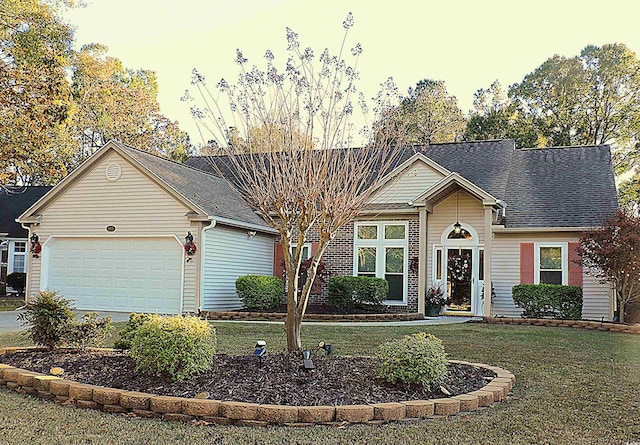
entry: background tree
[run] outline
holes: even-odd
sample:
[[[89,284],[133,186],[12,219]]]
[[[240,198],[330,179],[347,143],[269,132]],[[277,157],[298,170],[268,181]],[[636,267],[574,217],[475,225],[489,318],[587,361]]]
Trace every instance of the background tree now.
[[[619,322],[625,322],[625,309],[629,303],[640,301],[640,218],[629,215],[623,211],[619,211],[605,222],[603,228],[585,232],[580,239],[581,246],[579,252],[583,266],[587,267],[591,273],[603,282],[610,282],[615,288],[619,312]]]
[[[388,111],[378,123],[378,127],[391,138],[391,142],[400,139],[405,143],[415,145],[427,145],[433,143],[455,142],[461,140],[465,129],[466,122],[462,111],[458,105],[457,98],[448,93],[444,82],[425,79],[418,82],[414,88],[410,88],[407,96],[401,98],[400,105]]]
[[[6,0],[0,4],[0,185],[35,182],[47,184],[55,182],[66,173],[65,162],[70,156],[66,146],[58,151],[55,143],[64,130],[63,123],[67,120],[72,106],[64,70],[69,60],[73,35],[72,29],[58,19],[59,3],[44,5],[36,1]]]
[[[369,108],[354,84],[358,76],[356,68],[361,48],[359,44],[352,48],[353,64],[345,62],[347,33],[354,22],[351,13],[344,22],[345,34],[339,51],[335,56],[325,49],[318,59],[310,48],[300,48],[297,34],[287,28],[288,57],[284,69],[277,68],[273,53],[267,50],[265,70],[251,65],[239,50],[236,59],[241,71],[236,85],[223,80],[217,83],[217,91],[208,88],[203,76],[194,70],[193,85],[205,109],[192,108],[195,118],[209,117],[217,148],[228,156],[212,159],[213,166],[225,168],[233,177],[233,182],[247,201],[279,234],[283,249],[287,289],[287,312],[285,327],[289,352],[302,349],[301,323],[306,311],[308,300],[321,258],[340,228],[352,221],[366,203],[377,183],[392,167],[397,148],[389,145],[375,147],[370,143],[371,131],[365,127],[357,134],[351,121],[355,109],[367,115],[369,110],[378,115],[388,110],[397,93],[392,81],[386,81],[373,109]],[[297,249],[292,256],[292,245],[302,245],[312,237],[318,240],[318,247],[311,260],[306,281],[302,287],[299,280],[303,249]],[[238,156],[236,147],[229,143],[229,127],[233,127],[234,137],[242,141],[244,154]]]

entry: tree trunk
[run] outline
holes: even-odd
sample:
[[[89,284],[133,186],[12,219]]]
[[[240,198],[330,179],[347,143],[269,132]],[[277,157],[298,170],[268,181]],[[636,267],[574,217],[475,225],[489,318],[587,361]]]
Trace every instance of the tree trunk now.
[[[288,308],[287,315],[285,321],[285,328],[287,339],[287,348],[288,352],[294,352],[302,350],[301,338],[301,319],[298,317],[297,312],[294,307],[293,315],[291,309],[292,308]]]
[[[617,320],[621,323],[624,323],[624,318],[625,304],[624,300],[620,299],[619,302],[619,308],[618,306],[619,312],[619,320]]]

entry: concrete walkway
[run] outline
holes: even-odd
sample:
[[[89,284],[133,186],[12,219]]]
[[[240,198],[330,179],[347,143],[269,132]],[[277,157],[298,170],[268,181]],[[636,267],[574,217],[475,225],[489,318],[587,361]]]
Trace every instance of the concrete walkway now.
[[[411,326],[434,325],[462,323],[474,320],[481,320],[481,317],[463,317],[442,316],[438,317],[427,317],[422,320],[400,321],[352,322],[354,321],[327,322],[323,321],[321,322],[315,321],[303,322],[303,325],[353,326]],[[21,323],[17,320],[17,316],[22,311],[0,311],[0,333],[16,332],[23,329]],[[111,316],[114,322],[128,321],[129,317],[129,312],[117,312],[99,311],[99,317]],[[282,324],[282,321],[231,320],[215,320],[214,323],[251,323],[274,324]],[[76,310],[74,312],[79,320],[86,313],[92,311],[84,311]]]

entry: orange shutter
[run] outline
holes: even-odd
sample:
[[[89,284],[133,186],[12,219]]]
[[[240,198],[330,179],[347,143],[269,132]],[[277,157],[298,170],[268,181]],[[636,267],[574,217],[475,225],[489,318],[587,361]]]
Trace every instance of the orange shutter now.
[[[578,286],[582,287],[583,283],[583,275],[582,266],[576,262],[581,259],[578,252],[579,243],[568,243],[568,284],[574,286]]]
[[[314,282],[312,286],[311,293],[312,294],[316,295],[317,294],[321,294],[322,292],[322,282],[318,279],[314,279]],[[318,249],[319,243],[315,242],[313,242],[311,248],[311,256],[315,255]]]
[[[283,280],[284,282],[284,262],[283,247],[281,243],[275,242],[274,256],[273,275]]]
[[[520,280],[521,284],[534,284],[534,243],[520,243]]]

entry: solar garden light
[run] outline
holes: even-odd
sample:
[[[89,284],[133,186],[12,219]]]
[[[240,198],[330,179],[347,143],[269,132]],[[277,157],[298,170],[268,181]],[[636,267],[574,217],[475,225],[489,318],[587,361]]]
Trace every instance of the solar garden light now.
[[[258,358],[259,362],[259,366],[262,367],[263,362],[263,358],[266,354],[266,342],[262,340],[258,340],[256,344],[253,356]]]
[[[310,357],[311,351],[309,350],[304,350],[303,353],[303,366],[305,370],[310,370],[315,368],[314,364]]]
[[[333,348],[332,344],[327,344],[323,341],[320,341],[318,344],[318,348],[321,349],[323,349],[325,351],[325,355],[329,355],[333,353]]]

